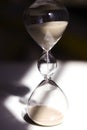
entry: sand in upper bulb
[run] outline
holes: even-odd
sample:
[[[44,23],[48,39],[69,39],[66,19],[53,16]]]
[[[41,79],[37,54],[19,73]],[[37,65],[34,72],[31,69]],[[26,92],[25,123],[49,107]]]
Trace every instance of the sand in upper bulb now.
[[[27,28],[28,32],[35,41],[43,48],[48,51],[49,50],[54,46],[61,37],[63,33],[67,26],[68,22],[66,21],[51,21],[53,22],[48,22],[41,24],[34,24],[27,26]]]
[[[64,117],[62,113],[55,109],[47,106],[34,106],[33,108],[33,106],[30,108],[28,108],[28,114],[31,119],[37,124],[44,126],[52,126],[57,125],[61,123],[62,123]]]

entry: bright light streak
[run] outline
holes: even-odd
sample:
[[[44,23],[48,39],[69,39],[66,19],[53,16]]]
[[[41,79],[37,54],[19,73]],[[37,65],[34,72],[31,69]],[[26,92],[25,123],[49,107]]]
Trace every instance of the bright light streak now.
[[[38,72],[37,63],[36,61],[32,66],[33,67],[29,68],[29,72],[28,70],[27,72],[19,82],[24,85],[30,87],[32,89],[34,89],[43,79],[43,78],[39,71]]]
[[[32,66],[31,65],[31,69],[30,67],[28,71],[27,69],[27,72],[22,78],[19,82],[19,84],[21,84],[25,86],[29,87],[30,91],[30,92],[25,95],[25,98],[28,99],[32,92],[44,78],[44,76],[43,78],[39,71],[37,67],[37,62],[38,61],[34,62]],[[22,100],[24,99],[22,98],[21,98]]]
[[[30,125],[29,126],[27,129],[28,130],[45,130],[43,129],[52,130],[58,130],[56,129],[63,130],[65,129],[70,130],[77,129],[81,130],[83,129],[87,129],[87,100],[86,102],[87,96],[87,63],[83,62],[67,62],[64,66],[63,70],[58,78],[57,80],[56,78],[56,83],[61,87],[67,96],[69,101],[69,110],[67,114],[67,118],[66,116],[64,123],[58,126],[50,127],[51,128],[47,127],[42,127]],[[57,75],[57,72],[56,73]]]
[[[27,130],[45,130],[43,129],[52,130],[58,130],[56,129],[63,130],[65,129],[70,130],[77,129],[81,130],[83,129],[87,129],[87,93],[87,63],[85,62],[67,62],[64,66],[64,67],[57,79],[55,81],[65,93],[68,99],[69,103],[69,110],[65,119],[66,119],[63,124],[57,126],[51,127],[43,127],[37,126],[30,124],[29,125],[27,128]],[[19,102],[19,98],[15,96],[11,96],[7,98],[4,103],[5,107],[13,114],[16,119],[23,122],[24,121],[22,115],[24,109],[25,111],[25,105],[24,105]],[[31,87],[32,90],[41,82],[43,78],[39,72],[37,68],[36,63],[35,63],[29,71],[24,76],[21,81],[21,83],[27,86]],[[54,73],[57,75],[58,72]]]

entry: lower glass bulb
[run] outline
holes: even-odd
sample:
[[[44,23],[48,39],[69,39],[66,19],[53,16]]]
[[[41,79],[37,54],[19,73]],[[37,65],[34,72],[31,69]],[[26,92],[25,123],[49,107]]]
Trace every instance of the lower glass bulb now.
[[[49,80],[43,80],[34,91],[29,99],[28,103],[28,107],[27,112],[29,117],[37,124],[44,126],[50,126],[57,125],[63,122],[65,114],[68,108],[68,102],[66,97],[64,93],[63,92],[54,81],[47,79]]]

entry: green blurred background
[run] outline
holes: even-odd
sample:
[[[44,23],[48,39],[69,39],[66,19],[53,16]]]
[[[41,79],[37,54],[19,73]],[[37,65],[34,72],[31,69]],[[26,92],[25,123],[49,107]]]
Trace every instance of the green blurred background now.
[[[23,12],[27,2],[31,3],[35,0],[0,0],[0,61],[27,61],[36,60],[40,55],[42,51],[41,49],[33,40],[28,34],[25,29],[23,22]],[[87,59],[87,4],[86,0],[80,1],[82,0],[76,0],[70,1],[72,0],[68,0],[64,1],[69,13],[69,24],[66,30],[63,35],[62,39],[60,40],[58,44],[57,44],[53,47],[52,51],[56,58],[63,60],[82,60],[86,61]]]

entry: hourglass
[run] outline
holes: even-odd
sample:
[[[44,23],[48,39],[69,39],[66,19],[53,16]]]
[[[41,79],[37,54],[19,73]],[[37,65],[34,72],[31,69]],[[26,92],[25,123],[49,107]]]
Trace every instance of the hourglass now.
[[[27,31],[31,37],[35,40],[38,45],[42,48],[43,52],[39,60],[38,61],[37,65],[40,72],[43,76],[44,78],[42,82],[38,85],[29,98],[28,103],[27,112],[29,117],[37,124],[44,126],[51,126],[59,124],[63,122],[65,115],[66,112],[68,107],[68,103],[67,98],[62,90],[51,78],[54,73],[56,70],[57,66],[57,62],[53,55],[51,54],[51,50],[55,44],[59,41],[62,36],[62,35],[68,24],[68,12],[66,8],[57,0],[36,0],[36,1],[25,9],[24,14],[24,23]]]

